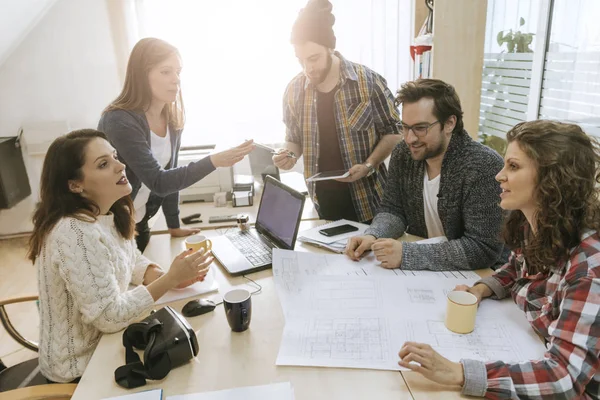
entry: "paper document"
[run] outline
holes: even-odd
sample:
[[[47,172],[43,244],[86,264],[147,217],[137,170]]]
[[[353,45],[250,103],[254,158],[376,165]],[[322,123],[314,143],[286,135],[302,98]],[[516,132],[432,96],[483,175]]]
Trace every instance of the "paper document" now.
[[[407,275],[412,271],[385,270],[367,258],[355,263],[344,256],[296,252],[273,249],[273,271],[276,287],[286,319],[286,323],[277,360],[277,365],[297,365],[397,370],[397,353],[405,341],[417,341],[430,344],[443,355],[454,361],[464,358],[484,360],[524,361],[542,357],[546,348],[534,333],[524,315],[511,300],[504,301],[484,300],[478,311],[475,331],[467,335],[461,335],[448,331],[444,324],[448,293],[461,284],[471,285],[480,277],[470,271],[458,279],[455,275],[461,272],[446,273],[427,271],[415,271],[413,276]]]
[[[522,362],[543,358],[545,347],[530,327],[523,314],[510,300],[506,301],[512,310],[507,313],[495,311],[493,316],[485,317],[478,315],[474,332],[465,335],[453,333],[446,328],[443,319],[425,317],[421,319],[403,320],[401,312],[387,317],[379,317],[369,316],[344,318],[343,316],[333,317],[294,318],[286,322],[276,365],[285,365],[333,367],[392,370],[401,370],[397,363],[399,359],[398,352],[406,340],[429,344],[443,356],[456,363],[463,359],[472,359],[482,361]],[[515,312],[521,313],[522,321],[511,320],[511,315]]]
[[[121,396],[106,398],[102,400],[162,400],[162,389],[155,389],[153,390],[147,390],[140,392]]]
[[[389,319],[385,317],[358,317],[348,318],[339,317],[301,318],[292,319],[286,322],[276,365],[286,365],[357,368],[388,370],[399,370],[397,354],[403,343],[396,333],[399,326],[392,326]]]
[[[481,278],[473,271],[433,271],[421,270],[415,271],[399,269],[386,269],[380,266],[373,253],[370,253],[357,262],[352,260],[345,255],[323,254],[277,249],[273,249],[273,275],[284,280],[296,279],[297,277],[319,275],[377,276],[409,276],[434,277],[477,280]]]
[[[260,143],[254,142],[254,144],[255,146],[264,150],[266,150],[274,154],[278,153],[277,152],[276,149],[275,149],[271,147]]]
[[[349,171],[341,170],[337,170],[335,171],[320,172],[308,178],[307,179],[308,182],[321,181],[325,180],[340,179],[350,176],[350,172]]]
[[[203,294],[217,291],[219,287],[215,277],[215,273],[213,270],[214,266],[212,266],[203,282],[197,282],[192,285],[182,289],[172,289],[168,291],[154,303],[157,305],[161,305],[176,301],[198,296]],[[130,285],[129,288],[130,290],[136,286]]]
[[[249,387],[245,387],[225,390],[191,394],[170,396],[166,400],[294,400],[294,392],[290,382],[285,382],[266,385]]]

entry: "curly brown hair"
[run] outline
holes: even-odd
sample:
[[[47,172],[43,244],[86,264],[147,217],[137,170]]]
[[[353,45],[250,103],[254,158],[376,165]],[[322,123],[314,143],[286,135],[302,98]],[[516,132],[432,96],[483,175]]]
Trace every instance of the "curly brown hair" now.
[[[504,224],[503,235],[505,242],[512,250],[522,248],[530,273],[547,272],[550,265],[560,265],[568,260],[570,249],[578,245],[585,230],[594,229],[600,232],[600,144],[596,139],[586,135],[578,125],[545,120],[538,120],[516,124],[507,134],[507,142],[517,142],[522,151],[533,160],[537,168],[537,175],[534,196],[536,204],[535,225],[536,233],[528,238],[527,246],[523,248],[523,228],[527,223],[525,216],[520,210],[511,212]]]

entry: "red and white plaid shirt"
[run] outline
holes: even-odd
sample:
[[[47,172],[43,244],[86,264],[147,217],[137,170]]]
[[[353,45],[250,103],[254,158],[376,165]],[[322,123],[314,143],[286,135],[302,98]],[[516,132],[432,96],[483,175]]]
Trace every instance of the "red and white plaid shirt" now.
[[[533,329],[547,341],[547,351],[541,360],[510,364],[500,361],[484,363],[471,360],[462,360],[465,368],[465,385],[462,390],[466,394],[483,396],[490,399],[576,399],[600,399],[600,237],[596,231],[589,231],[582,236],[581,244],[572,249],[568,262],[552,267],[549,272],[529,275],[522,251],[513,252],[508,262],[493,275],[480,281],[490,287],[494,293],[493,298],[500,299],[510,294],[519,308],[523,310]],[[483,382],[477,382],[485,373],[488,378]]]

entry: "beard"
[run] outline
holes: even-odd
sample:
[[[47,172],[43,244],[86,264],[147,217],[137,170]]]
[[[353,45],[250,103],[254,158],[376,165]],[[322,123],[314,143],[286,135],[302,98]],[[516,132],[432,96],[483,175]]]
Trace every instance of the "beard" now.
[[[425,146],[424,152],[416,156],[415,156],[411,150],[411,156],[414,161],[422,161],[439,156],[446,150],[448,144],[446,139],[440,134],[440,140],[435,147],[429,147]]]
[[[325,67],[317,72],[315,77],[309,77],[309,79],[313,85],[319,85],[325,80],[329,73],[332,67],[332,63],[333,57],[331,53],[328,53],[328,57],[327,58]]]

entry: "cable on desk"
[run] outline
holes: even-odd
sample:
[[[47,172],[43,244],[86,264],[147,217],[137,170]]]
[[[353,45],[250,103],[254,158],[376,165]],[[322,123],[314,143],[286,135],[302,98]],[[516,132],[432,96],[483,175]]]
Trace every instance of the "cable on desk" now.
[[[251,295],[260,294],[262,291],[262,286],[252,279],[244,275],[242,277],[247,280],[249,281],[248,285],[253,284],[255,290],[250,293]],[[220,301],[215,303],[215,306],[217,306],[221,304],[223,304],[223,300]]]
[[[253,284],[256,290],[250,293],[252,294],[250,295],[259,294],[262,292],[262,286],[252,279],[248,277],[245,275],[242,277],[249,281]]]

